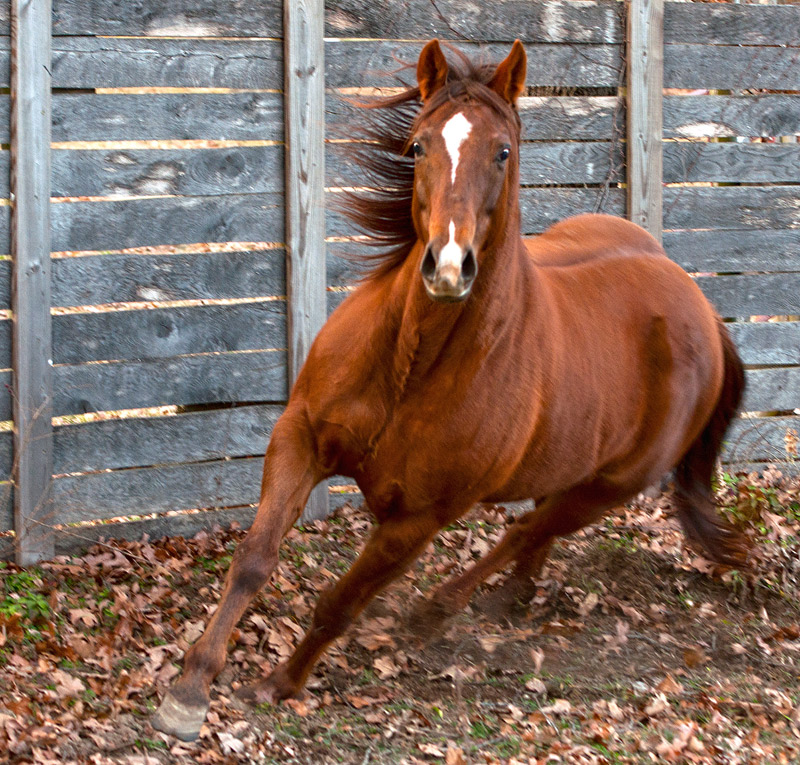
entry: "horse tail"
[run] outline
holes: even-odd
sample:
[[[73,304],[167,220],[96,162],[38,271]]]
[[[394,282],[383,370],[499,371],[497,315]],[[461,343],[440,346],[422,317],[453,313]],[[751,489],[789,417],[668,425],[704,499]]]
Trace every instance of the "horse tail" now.
[[[742,362],[726,328],[720,320],[718,324],[724,357],[724,376],[722,390],[714,411],[704,429],[690,447],[675,471],[675,498],[678,517],[688,539],[701,547],[708,557],[717,562],[739,568],[746,567],[750,547],[745,536],[721,518],[716,510],[711,487],[712,480],[723,439],[730,423],[738,411],[745,387],[745,380]]]

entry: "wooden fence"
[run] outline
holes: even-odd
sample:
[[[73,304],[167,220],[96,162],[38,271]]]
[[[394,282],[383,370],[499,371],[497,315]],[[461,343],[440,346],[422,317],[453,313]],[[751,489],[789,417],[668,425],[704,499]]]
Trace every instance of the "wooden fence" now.
[[[499,0],[465,5],[457,0],[329,0],[324,11],[300,0],[168,0],[139,2],[51,0],[14,0],[0,10],[3,87],[12,86],[12,96],[0,96],[0,130],[14,157],[15,172],[0,217],[0,270],[4,317],[0,325],[0,356],[5,359],[0,414],[15,429],[0,433],[0,470],[9,478],[0,511],[0,531],[24,563],[104,537],[193,533],[205,525],[251,520],[266,442],[314,328],[345,294],[354,274],[338,255],[355,231],[335,213],[322,214],[321,199],[358,179],[329,142],[322,174],[323,99],[329,137],[339,138],[353,114],[337,95],[346,89],[393,85],[397,57],[412,61],[430,36],[451,40],[469,54],[498,58],[518,36],[528,48],[530,96],[523,98],[522,207],[526,233],[535,234],[561,218],[586,210],[631,215],[661,236],[669,255],[693,274],[729,324],[749,370],[746,409],[760,416],[735,422],[727,458],[750,465],[776,460],[791,468],[800,402],[800,324],[790,319],[800,311],[800,143],[749,141],[800,134],[800,7],[635,1],[626,26],[627,4],[610,0]],[[79,524],[122,516],[115,526]],[[783,321],[748,321],[763,314]],[[8,45],[12,18],[16,44]]]

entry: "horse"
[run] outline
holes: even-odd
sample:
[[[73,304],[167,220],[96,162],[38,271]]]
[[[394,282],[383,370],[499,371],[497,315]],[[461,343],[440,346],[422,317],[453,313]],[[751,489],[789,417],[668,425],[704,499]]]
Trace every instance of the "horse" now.
[[[351,217],[383,247],[369,256],[367,277],[332,314],[315,340],[267,447],[257,515],[233,557],[219,605],[201,638],[186,653],[182,675],[166,694],[153,720],[154,727],[185,740],[195,739],[208,709],[210,684],[224,666],[230,632],[276,567],[281,539],[298,519],[315,484],[337,473],[355,478],[376,524],[358,558],[341,578],[319,597],[308,630],[290,658],[239,696],[255,703],[297,697],[317,659],[380,590],[406,570],[439,532],[477,504],[533,499],[534,509],[517,517],[493,551],[442,586],[417,609],[423,623],[444,619],[466,606],[477,587],[491,574],[514,566],[496,598],[527,599],[554,539],[578,531],[674,471],[676,513],[688,538],[716,562],[741,568],[747,565],[747,539],[717,515],[710,486],[723,436],[740,403],[744,385],[743,366],[722,321],[691,278],[666,256],[657,240],[632,222],[606,215],[584,214],[561,221],[539,236],[522,239],[519,200],[520,121],[516,105],[525,85],[527,58],[519,39],[498,66],[473,64],[463,53],[448,61],[437,39],[425,44],[416,66],[417,85],[367,104],[375,118],[365,150],[376,152],[365,164],[375,191],[346,201]]]

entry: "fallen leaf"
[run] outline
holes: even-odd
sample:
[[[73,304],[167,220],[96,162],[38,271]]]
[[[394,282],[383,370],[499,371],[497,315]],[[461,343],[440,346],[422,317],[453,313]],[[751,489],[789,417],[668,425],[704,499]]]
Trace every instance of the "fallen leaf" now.
[[[668,673],[665,678],[656,686],[656,690],[660,691],[665,694],[678,694],[683,692],[683,686],[679,683]]]
[[[381,656],[374,660],[373,665],[378,674],[381,679],[387,679],[399,676],[400,669],[389,656]]]
[[[646,705],[643,711],[648,717],[654,717],[669,709],[669,703],[666,697],[663,693],[658,693],[650,703]]]
[[[418,748],[425,754],[436,757],[444,757],[445,753],[440,749],[434,745],[429,743],[418,743]]]

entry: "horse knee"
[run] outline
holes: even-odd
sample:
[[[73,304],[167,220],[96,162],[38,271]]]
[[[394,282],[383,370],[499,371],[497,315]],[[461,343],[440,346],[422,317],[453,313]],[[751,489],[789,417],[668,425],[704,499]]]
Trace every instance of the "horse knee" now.
[[[245,539],[238,547],[233,557],[230,573],[232,588],[238,592],[248,596],[253,596],[260,591],[276,566],[278,561],[277,551],[257,549]]]

